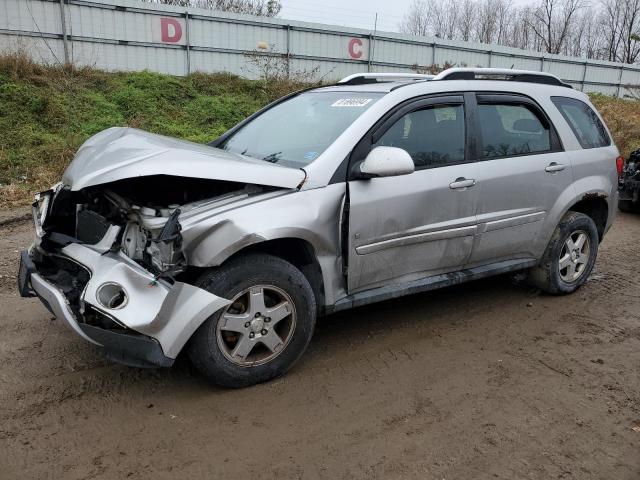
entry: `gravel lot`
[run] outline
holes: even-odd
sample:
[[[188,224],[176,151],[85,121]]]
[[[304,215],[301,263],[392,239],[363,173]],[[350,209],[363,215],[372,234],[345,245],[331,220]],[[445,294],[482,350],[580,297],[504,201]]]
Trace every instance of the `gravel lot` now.
[[[30,243],[31,227],[27,221],[0,228],[0,479],[183,478],[470,479],[640,479],[640,216],[621,214],[602,246],[596,270],[588,284],[571,297],[551,297],[516,286],[505,276],[358,309],[321,320],[309,351],[289,375],[268,384],[237,391],[210,387],[182,357],[171,370],[138,370],[112,364],[50,315],[36,299],[20,299],[15,292],[16,252]]]

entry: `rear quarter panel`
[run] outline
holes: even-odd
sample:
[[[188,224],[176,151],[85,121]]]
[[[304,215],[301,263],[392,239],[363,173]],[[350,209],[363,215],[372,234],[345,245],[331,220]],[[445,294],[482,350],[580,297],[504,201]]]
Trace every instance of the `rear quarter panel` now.
[[[550,95],[539,100],[551,119],[559,134],[568,160],[571,166],[574,181],[570,188],[565,191],[558,199],[551,211],[540,238],[546,239],[544,245],[539,245],[539,249],[544,249],[556,226],[567,211],[578,202],[591,196],[596,196],[605,198],[608,204],[608,218],[605,231],[609,229],[615,217],[617,210],[617,179],[616,162],[619,152],[613,141],[610,146],[598,148],[583,149],[569,125],[551,99],[551,95],[556,96],[565,96],[578,99],[588,104],[593,110],[597,112],[586,94],[570,90],[566,93],[555,91]],[[599,119],[604,122],[598,112]]]

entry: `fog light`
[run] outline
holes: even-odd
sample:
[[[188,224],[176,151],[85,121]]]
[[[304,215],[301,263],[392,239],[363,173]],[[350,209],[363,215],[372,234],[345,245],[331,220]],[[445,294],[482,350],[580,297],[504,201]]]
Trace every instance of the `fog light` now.
[[[96,295],[98,303],[102,306],[108,309],[118,309],[122,308],[127,304],[128,298],[127,293],[120,284],[108,282],[101,285],[97,290]]]

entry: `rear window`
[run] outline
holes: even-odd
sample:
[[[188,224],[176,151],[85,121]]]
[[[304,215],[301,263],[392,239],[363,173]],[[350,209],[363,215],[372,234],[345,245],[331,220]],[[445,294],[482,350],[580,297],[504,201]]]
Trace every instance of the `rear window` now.
[[[506,104],[494,103],[484,104],[480,103],[478,106],[483,144],[483,158],[487,159],[539,153],[551,150],[551,139],[549,126],[542,123],[530,106],[525,104]]]
[[[611,143],[609,136],[604,126],[592,108],[584,102],[576,99],[564,97],[552,97],[551,99],[563,116],[576,136],[582,148],[588,149],[609,146]]]

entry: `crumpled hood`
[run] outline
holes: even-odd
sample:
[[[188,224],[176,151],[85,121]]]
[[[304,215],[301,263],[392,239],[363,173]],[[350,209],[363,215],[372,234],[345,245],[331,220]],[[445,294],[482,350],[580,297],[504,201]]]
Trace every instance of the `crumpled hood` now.
[[[69,186],[76,191],[88,187],[134,177],[156,175],[166,175],[230,181],[285,188],[296,188],[302,183],[306,175],[302,169],[290,168],[232,153],[205,145],[158,135],[131,128],[115,127],[103,131],[90,138],[81,146],[73,160],[63,175],[63,183]]]

